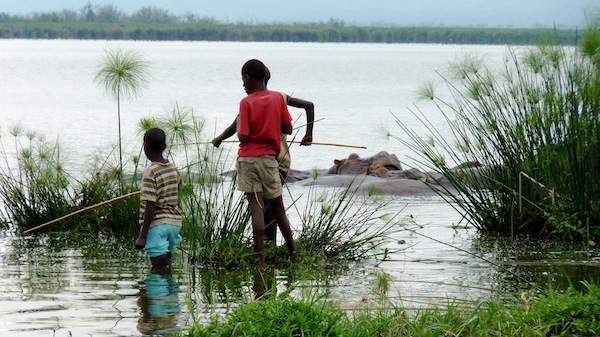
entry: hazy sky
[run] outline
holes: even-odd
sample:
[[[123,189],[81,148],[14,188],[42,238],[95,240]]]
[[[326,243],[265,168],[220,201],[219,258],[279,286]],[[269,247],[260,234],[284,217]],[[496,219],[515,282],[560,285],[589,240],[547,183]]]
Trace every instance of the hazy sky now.
[[[299,0],[295,1],[275,0],[207,0],[112,0],[97,0],[92,2],[96,4],[115,4],[123,10],[132,11],[144,6],[156,6],[169,9],[176,13],[192,12],[228,21],[322,21],[331,18],[342,19],[348,22],[360,24],[387,23],[403,25],[476,25],[499,26],[581,26],[585,24],[585,13],[600,9],[600,0]],[[64,9],[78,9],[88,1],[74,0],[0,0],[0,11],[18,13]]]

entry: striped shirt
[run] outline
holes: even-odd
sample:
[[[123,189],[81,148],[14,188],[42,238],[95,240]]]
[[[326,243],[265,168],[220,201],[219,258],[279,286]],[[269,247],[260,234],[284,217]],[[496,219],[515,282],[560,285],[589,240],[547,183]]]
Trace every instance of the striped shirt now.
[[[182,221],[182,217],[178,207],[178,190],[180,179],[179,174],[175,166],[171,163],[152,162],[150,166],[146,168],[143,174],[140,199],[141,200],[140,211],[140,225],[143,225],[143,219],[146,203],[146,201],[151,201],[156,203],[156,213],[150,225],[151,227],[166,223],[168,224],[181,225]]]

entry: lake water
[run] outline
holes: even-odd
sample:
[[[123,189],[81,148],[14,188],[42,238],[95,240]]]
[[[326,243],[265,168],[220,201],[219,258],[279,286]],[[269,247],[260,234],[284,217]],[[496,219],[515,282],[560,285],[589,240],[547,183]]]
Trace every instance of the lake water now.
[[[62,41],[1,40],[0,45],[0,128],[5,137],[8,128],[18,123],[24,128],[41,132],[51,139],[57,137],[75,167],[95,149],[106,149],[117,142],[117,125],[116,104],[94,81],[94,76],[106,49],[116,47],[135,50],[145,57],[151,66],[149,83],[138,98],[124,101],[122,108],[123,131],[127,150],[133,153],[139,148],[140,140],[137,124],[141,117],[167,115],[176,103],[193,108],[195,113],[207,120],[206,140],[229,124],[236,115],[240,99],[244,96],[240,73],[241,65],[250,58],[261,58],[273,72],[270,88],[313,101],[316,106],[316,117],[325,119],[315,124],[314,141],[364,145],[369,149],[357,151],[360,155],[370,155],[382,150],[397,154],[401,160],[410,162],[408,150],[396,140],[386,138],[385,130],[402,137],[394,122],[393,113],[410,126],[421,127],[407,111],[417,100],[416,90],[427,81],[441,82],[435,71],[445,73],[450,63],[471,55],[481,57],[493,67],[502,66],[506,46],[336,44],[273,43]],[[330,147],[315,146],[310,148],[298,148],[293,151],[293,167],[299,169],[331,166],[333,158],[345,157],[354,150]],[[444,130],[444,123],[439,113],[433,107],[422,104],[434,123]],[[301,110],[291,110],[293,117],[303,124],[305,120]]]
[[[179,262],[173,277],[165,278],[150,274],[144,257],[126,247],[115,245],[80,247],[50,238],[41,244],[33,240],[20,240],[4,232],[0,237],[0,336],[133,336],[174,331],[189,326],[191,310],[204,320],[242,302],[252,300],[261,289],[274,283],[280,293],[289,292],[300,297],[304,291],[330,291],[330,298],[343,308],[352,308],[370,296],[377,271],[389,273],[393,280],[391,291],[394,301],[412,309],[431,304],[447,305],[447,298],[455,298],[462,303],[498,295],[509,295],[531,287],[517,280],[513,272],[538,284],[561,285],[567,277],[573,280],[596,278],[600,252],[581,247],[558,247],[521,240],[485,239],[470,229],[455,226],[461,218],[453,209],[436,198],[386,198],[398,209],[405,207],[404,216],[413,215],[420,232],[464,250],[460,250],[405,231],[394,234],[390,247],[398,250],[386,262],[368,261],[352,265],[349,270],[310,277],[282,269],[274,271],[263,285],[253,273],[193,272]],[[117,140],[116,104],[93,82],[94,73],[106,48],[118,46],[137,50],[150,61],[152,78],[140,97],[123,103],[123,128],[128,151],[139,149],[138,120],[147,115],[166,115],[176,102],[190,107],[207,121],[206,138],[230,123],[244,94],[239,73],[242,63],[249,58],[262,58],[272,71],[271,87],[315,102],[317,118],[326,118],[315,126],[315,141],[366,145],[368,149],[358,154],[369,155],[381,150],[396,153],[404,162],[411,162],[409,152],[399,142],[385,138],[385,130],[398,134],[391,112],[410,125],[419,128],[407,110],[416,100],[416,90],[424,81],[437,79],[436,70],[444,72],[449,63],[467,55],[477,55],[497,68],[502,65],[506,47],[490,46],[249,43],[68,41],[38,41],[0,40],[0,131],[5,138],[8,128],[17,122],[25,128],[41,132],[49,138],[58,137],[73,170],[81,169],[86,157],[96,150],[111,147]],[[314,146],[293,149],[293,167],[300,169],[329,167],[333,158],[347,156],[351,150]],[[444,125],[440,113],[424,104],[426,112],[443,133]],[[506,263],[506,268],[492,265],[464,251]],[[590,262],[588,266],[565,263],[554,265],[552,261],[574,261],[581,259]],[[291,194],[297,196],[306,192],[304,187],[291,185]],[[522,265],[510,261],[541,260],[545,262]],[[289,213],[292,223],[298,223],[298,214]],[[293,111],[293,117],[302,116],[302,111]]]

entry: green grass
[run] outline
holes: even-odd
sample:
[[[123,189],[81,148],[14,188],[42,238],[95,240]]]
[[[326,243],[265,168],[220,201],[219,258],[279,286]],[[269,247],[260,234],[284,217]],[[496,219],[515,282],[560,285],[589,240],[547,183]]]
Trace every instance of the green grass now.
[[[506,56],[505,70],[498,72],[493,71],[473,57],[452,66],[449,75],[440,75],[442,82],[450,89],[452,100],[437,96],[431,83],[421,89],[421,96],[429,102],[431,109],[436,109],[446,117],[451,137],[444,135],[428,120],[426,110],[418,108],[412,112],[429,133],[425,135],[408,128],[402,121],[397,121],[407,138],[403,140],[417,155],[417,161],[424,169],[439,172],[447,178],[452,188],[435,188],[436,192],[451,204],[473,225],[480,230],[512,234],[525,233],[537,236],[590,241],[600,235],[600,180],[595,178],[600,168],[600,73],[597,59],[598,51],[595,30],[583,39],[581,51],[549,45],[520,52],[510,51]],[[453,165],[476,161],[482,167],[470,169],[451,169]],[[534,179],[523,178],[520,190],[519,178],[523,172]]]
[[[392,336],[468,336],[472,337],[495,336],[596,336],[600,331],[600,287],[589,284],[584,291],[580,292],[571,288],[564,292],[549,291],[539,296],[524,295],[511,301],[503,300],[492,300],[481,302],[472,308],[451,304],[445,309],[426,308],[410,313],[401,308],[369,309],[354,312],[342,311],[331,304],[318,299],[299,300],[287,297],[272,297],[264,300],[242,305],[238,308],[233,310],[226,320],[217,318],[205,325],[197,324],[186,333],[180,335],[190,337],[213,336],[221,337],[240,336],[282,337],[287,336],[347,336],[351,337]]]

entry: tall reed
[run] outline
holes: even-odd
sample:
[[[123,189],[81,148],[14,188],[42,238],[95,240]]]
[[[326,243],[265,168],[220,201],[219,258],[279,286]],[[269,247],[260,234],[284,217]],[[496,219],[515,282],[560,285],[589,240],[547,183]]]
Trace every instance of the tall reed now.
[[[519,52],[511,50],[507,55],[504,71],[496,73],[472,58],[451,67],[453,77],[439,75],[452,94],[452,101],[437,96],[431,84],[420,91],[447,120],[451,137],[442,134],[427,117],[427,113],[417,107],[412,113],[427,129],[428,135],[419,134],[397,118],[398,124],[407,137],[400,140],[417,153],[417,160],[423,167],[440,173],[448,179],[451,187],[436,187],[435,191],[452,205],[479,230],[507,233],[525,233],[574,239],[588,239],[600,234],[600,181],[596,176],[600,166],[600,72],[594,55],[556,46],[543,46]],[[465,168],[451,168],[452,163],[471,163]]]
[[[389,251],[383,246],[390,241],[390,236],[394,233],[403,229],[399,220],[400,210],[389,201],[365,197],[357,191],[361,188],[357,184],[351,183],[345,188],[338,190],[320,190],[314,185],[308,188],[305,206],[299,215],[302,227],[298,240],[301,251],[305,254],[324,257],[329,261],[349,261],[378,256],[385,256]]]
[[[13,141],[16,154],[8,153],[4,140],[0,141],[0,150],[4,161],[0,168],[0,220],[7,226],[18,231],[25,230],[62,216],[72,211],[107,200],[119,195],[122,190],[120,184],[120,169],[112,163],[110,156],[94,157],[86,167],[86,172],[79,176],[69,173],[65,166],[65,160],[58,142],[52,143],[33,132],[15,132],[20,128],[13,128]],[[81,231],[95,233],[99,231],[116,231],[121,234],[137,231],[137,210],[140,203],[133,198],[87,214],[82,217],[70,219],[54,226],[53,230]]]

